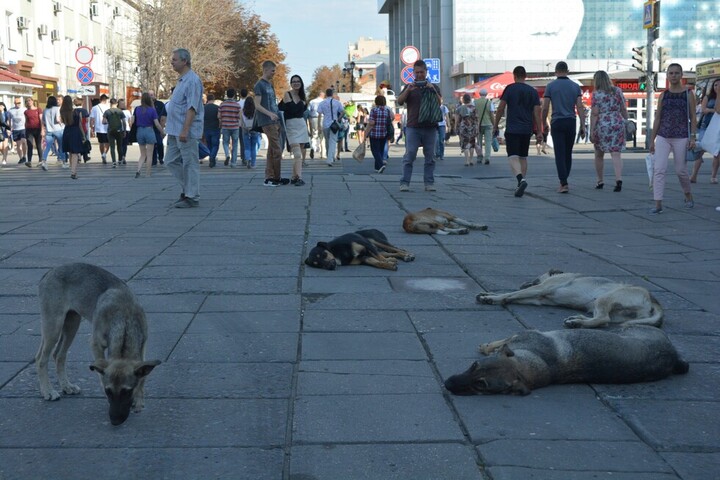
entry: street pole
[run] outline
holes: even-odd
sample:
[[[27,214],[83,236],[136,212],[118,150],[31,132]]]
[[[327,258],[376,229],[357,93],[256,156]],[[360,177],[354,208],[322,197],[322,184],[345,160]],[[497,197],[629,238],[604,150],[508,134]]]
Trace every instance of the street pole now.
[[[655,36],[655,28],[651,28],[647,30],[647,43],[646,47],[647,57],[647,65],[646,70],[647,86],[646,93],[647,91],[646,104],[647,109],[646,122],[646,136],[645,143],[646,149],[649,149],[652,136],[652,129],[654,118],[654,88],[653,59],[653,52]]]

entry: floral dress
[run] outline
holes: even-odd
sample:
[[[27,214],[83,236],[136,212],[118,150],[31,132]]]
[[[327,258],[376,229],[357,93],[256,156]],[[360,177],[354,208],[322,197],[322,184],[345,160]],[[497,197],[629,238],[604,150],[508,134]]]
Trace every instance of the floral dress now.
[[[479,130],[479,124],[474,104],[464,104],[457,108],[457,113],[459,116],[458,134],[460,139],[460,147],[462,151],[475,148],[476,140]]]
[[[625,145],[625,126],[624,119],[622,115],[622,107],[625,101],[622,91],[618,87],[614,87],[613,92],[595,91],[592,98],[592,107],[598,107],[599,114],[593,128],[592,140],[596,147],[603,152],[618,152],[622,150]]]

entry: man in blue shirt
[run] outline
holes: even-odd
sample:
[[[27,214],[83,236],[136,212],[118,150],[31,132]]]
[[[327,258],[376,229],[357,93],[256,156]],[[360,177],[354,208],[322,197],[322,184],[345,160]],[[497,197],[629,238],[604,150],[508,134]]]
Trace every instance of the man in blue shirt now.
[[[568,78],[569,69],[566,62],[561,61],[556,64],[555,72],[557,79],[549,83],[546,88],[543,99],[542,112],[543,126],[546,122],[550,104],[552,104],[551,136],[553,140],[553,145],[557,172],[560,182],[559,193],[569,193],[568,180],[572,164],[572,152],[576,130],[576,108],[580,118],[580,127],[579,134],[582,139],[585,135],[584,125],[585,121],[585,111],[582,104],[582,93],[579,85]]]
[[[190,53],[185,49],[178,48],[172,52],[171,62],[173,70],[179,74],[178,81],[173,91],[170,101],[166,104],[167,116],[167,121],[165,129],[168,137],[167,142],[166,163],[167,167],[180,184],[182,191],[179,200],[173,205],[177,208],[197,207],[199,203],[199,142],[202,135],[204,119],[203,90],[202,82],[198,76],[191,68],[191,60]]]

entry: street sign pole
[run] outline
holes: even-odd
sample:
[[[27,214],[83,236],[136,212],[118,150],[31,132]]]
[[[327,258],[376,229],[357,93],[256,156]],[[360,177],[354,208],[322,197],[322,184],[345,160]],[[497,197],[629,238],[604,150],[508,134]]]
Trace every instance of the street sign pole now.
[[[647,104],[646,127],[646,137],[645,141],[646,149],[650,149],[652,134],[652,130],[654,118],[654,94],[655,88],[654,84],[653,63],[654,33],[655,28],[647,30],[647,43],[646,47],[647,53],[647,66],[646,70],[647,86],[647,93],[646,100]]]

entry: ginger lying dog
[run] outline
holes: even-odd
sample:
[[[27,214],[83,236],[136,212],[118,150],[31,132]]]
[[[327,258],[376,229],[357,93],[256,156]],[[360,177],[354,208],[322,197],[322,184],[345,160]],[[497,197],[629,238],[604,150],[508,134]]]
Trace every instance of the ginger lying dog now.
[[[411,212],[404,217],[403,224],[403,228],[407,233],[428,234],[438,234],[442,235],[455,234],[465,234],[469,233],[469,229],[482,230],[487,230],[487,225],[481,225],[465,220],[447,212],[430,208],[416,212]]]
[[[520,290],[502,294],[488,293],[481,293],[476,296],[477,303],[488,304],[505,304],[509,303],[566,307],[587,312],[592,312],[592,316],[576,315],[565,318],[564,325],[569,328],[584,327],[589,328],[613,324],[641,324],[661,327],[664,312],[657,300],[644,288],[616,282],[607,278],[587,276],[575,273],[563,273],[557,270],[551,270],[533,281],[522,285]]]
[[[389,243],[386,236],[377,229],[368,229],[346,234],[327,242],[318,242],[316,246],[312,248],[305,262],[308,266],[330,270],[334,270],[339,265],[355,265],[364,264],[379,268],[391,270],[397,270],[397,258],[407,262],[415,259],[414,254],[398,248]]]
[[[39,285],[39,296],[41,311],[41,342],[36,358],[36,364],[41,394],[45,400],[57,400],[61,396],[51,385],[48,374],[48,362],[51,351],[55,360],[60,385],[64,394],[77,394],[81,391],[78,386],[70,383],[66,375],[65,364],[68,350],[76,334],[82,318],[92,321],[92,331],[91,345],[95,361],[89,368],[98,373],[109,404],[109,414],[112,425],[119,425],[126,420],[132,407],[135,412],[142,411],[144,404],[144,379],[159,364],[160,360],[144,361],[144,353],[147,336],[147,325],[144,311],[124,282],[109,272],[96,266],[82,263],[71,263],[53,269],[44,276]]]
[[[654,327],[637,325],[623,328],[618,331],[592,330],[559,330],[547,332],[526,331],[507,339],[481,345],[480,350],[487,357],[475,362],[463,373],[449,377],[445,382],[445,387],[454,395],[495,394],[509,394],[528,395],[532,390],[552,384],[583,383],[622,384],[660,380],[674,374],[685,374],[690,366],[682,360],[663,331]]]

